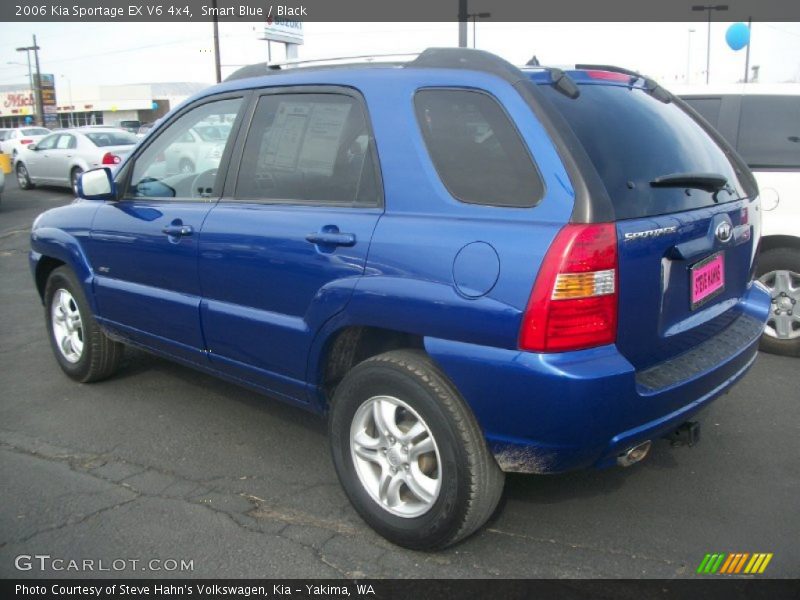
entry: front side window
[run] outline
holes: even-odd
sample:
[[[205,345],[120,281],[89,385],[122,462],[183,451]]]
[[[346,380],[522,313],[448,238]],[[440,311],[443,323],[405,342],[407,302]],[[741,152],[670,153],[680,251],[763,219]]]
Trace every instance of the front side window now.
[[[510,119],[498,102],[486,93],[467,90],[443,89],[420,90],[415,97],[416,114],[430,156],[443,183],[454,197],[465,203],[509,207],[533,207],[542,199],[543,183],[527,149]]]
[[[800,96],[743,96],[742,103],[737,149],[751,168],[800,168]]]
[[[127,197],[142,198],[174,198],[178,199],[219,197],[222,177],[217,177],[219,165],[228,143],[232,141],[230,133],[242,106],[242,98],[232,98],[205,103],[183,114],[158,135],[153,141],[136,159],[128,187]],[[186,139],[193,139],[191,133],[195,128],[217,127],[221,133],[217,138],[187,143]]]
[[[75,138],[71,135],[60,135],[55,147],[57,149],[61,149],[65,150],[68,149],[72,149],[76,147]]]
[[[236,199],[286,202],[346,204],[368,206],[378,205],[380,199],[371,138],[363,108],[357,100],[347,95],[310,93],[306,94],[281,94],[265,96],[259,100],[245,146],[235,194]]]

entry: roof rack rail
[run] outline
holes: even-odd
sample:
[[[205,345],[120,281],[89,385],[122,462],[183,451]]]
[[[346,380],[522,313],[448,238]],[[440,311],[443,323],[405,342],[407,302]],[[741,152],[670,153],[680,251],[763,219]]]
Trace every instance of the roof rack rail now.
[[[386,61],[387,58],[400,57],[416,57],[420,52],[409,52],[407,53],[395,53],[373,54],[355,55],[310,59],[292,59],[277,63],[269,63],[267,68],[274,69],[279,69],[297,67],[317,64],[336,63],[337,61],[360,62],[370,63],[379,58],[381,63],[390,62],[406,62],[404,61]]]
[[[224,81],[230,81],[273,74],[287,70],[317,68],[334,68],[351,66],[358,64],[373,66],[400,66],[408,62],[403,60],[385,60],[389,58],[414,57],[419,53],[388,53],[386,54],[376,54],[295,60],[289,60],[281,62],[265,62],[253,64],[242,67],[226,77]]]
[[[641,79],[644,83],[645,90],[658,100],[664,103],[669,103],[672,99],[672,95],[653,79],[635,71],[628,69],[611,65],[591,64],[576,64],[575,68],[581,70],[597,70],[618,73],[631,76],[632,78],[631,83],[637,80]]]

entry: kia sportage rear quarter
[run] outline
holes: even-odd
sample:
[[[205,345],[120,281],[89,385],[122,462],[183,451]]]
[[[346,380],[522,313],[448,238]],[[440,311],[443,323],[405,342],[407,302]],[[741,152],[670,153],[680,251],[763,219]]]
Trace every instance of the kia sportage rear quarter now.
[[[506,471],[546,473],[635,462],[645,457],[651,440],[674,431],[743,376],[755,357],[770,298],[752,275],[760,218],[756,186],[740,159],[679,102],[649,79],[608,67],[522,70],[479,50],[431,49],[408,63],[272,72],[255,67],[200,95],[163,120],[116,173],[85,173],[83,200],[40,216],[33,228],[31,262],[43,303],[53,352],[65,373],[82,382],[111,375],[127,342],[328,416],[330,444],[336,471],[353,506],[372,527],[395,543],[414,548],[439,548],[456,542],[478,529],[496,509]],[[168,175],[157,159],[192,126],[208,122],[229,124],[212,170]]]

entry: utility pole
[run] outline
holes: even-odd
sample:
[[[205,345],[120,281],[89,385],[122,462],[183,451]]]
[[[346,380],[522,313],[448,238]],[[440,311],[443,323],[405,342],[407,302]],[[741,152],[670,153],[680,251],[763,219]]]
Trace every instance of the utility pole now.
[[[213,30],[214,50],[216,83],[221,83],[221,65],[220,61],[219,38],[218,21],[217,0],[213,0],[212,5],[214,9],[213,14]]]
[[[36,35],[33,35],[33,48],[35,60],[36,80],[36,101],[37,119],[38,125],[43,126],[45,125],[45,119],[43,109],[43,104],[41,80],[41,74],[38,53],[39,48],[37,44]]]
[[[469,13],[467,16],[472,19],[473,27],[473,43],[472,45],[473,49],[476,48],[476,22],[478,18],[487,19],[491,17],[491,13],[487,12],[481,12],[479,13]]]
[[[33,39],[33,46],[15,48],[19,52],[26,52],[29,74],[29,78],[34,96],[34,108],[36,115],[36,124],[42,126],[44,125],[43,105],[41,95],[41,80],[38,53],[39,48],[36,42],[36,37],[34,34]],[[31,74],[31,70],[30,51],[34,51],[35,63],[35,78]]]
[[[692,11],[707,11],[707,55],[706,78],[706,83],[708,84],[710,80],[710,51],[711,29],[711,15],[712,11],[727,11],[729,7],[726,5],[692,5]]]
[[[744,78],[744,83],[748,83],[749,77],[750,48],[752,40],[752,18],[748,18],[748,28],[749,36],[746,51],[746,60]]]
[[[468,32],[467,28],[468,24],[468,13],[467,0],[459,0],[458,23],[459,21],[459,47],[464,48],[468,47]]]

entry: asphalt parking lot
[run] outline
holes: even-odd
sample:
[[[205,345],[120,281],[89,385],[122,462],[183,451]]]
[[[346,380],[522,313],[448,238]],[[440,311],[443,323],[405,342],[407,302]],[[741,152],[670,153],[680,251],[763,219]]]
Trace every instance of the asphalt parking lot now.
[[[37,213],[72,200],[66,190],[20,191],[9,176],[0,209],[0,573],[4,577],[115,575],[115,572],[17,571],[14,557],[41,554],[64,559],[141,560],[118,576],[288,577],[691,577],[707,552],[771,552],[775,555],[763,577],[800,577],[800,361],[762,354],[744,381],[702,415],[702,439],[697,447],[673,447],[659,440],[647,461],[632,468],[542,477],[509,475],[501,508],[486,528],[456,547],[434,554],[411,552],[388,544],[360,521],[340,489],[327,449],[324,423],[302,411],[138,351],[129,351],[120,374],[105,383],[79,386],[61,374],[48,346],[41,307],[27,265],[28,231]],[[152,559],[192,561],[192,571],[141,571],[141,564]]]

